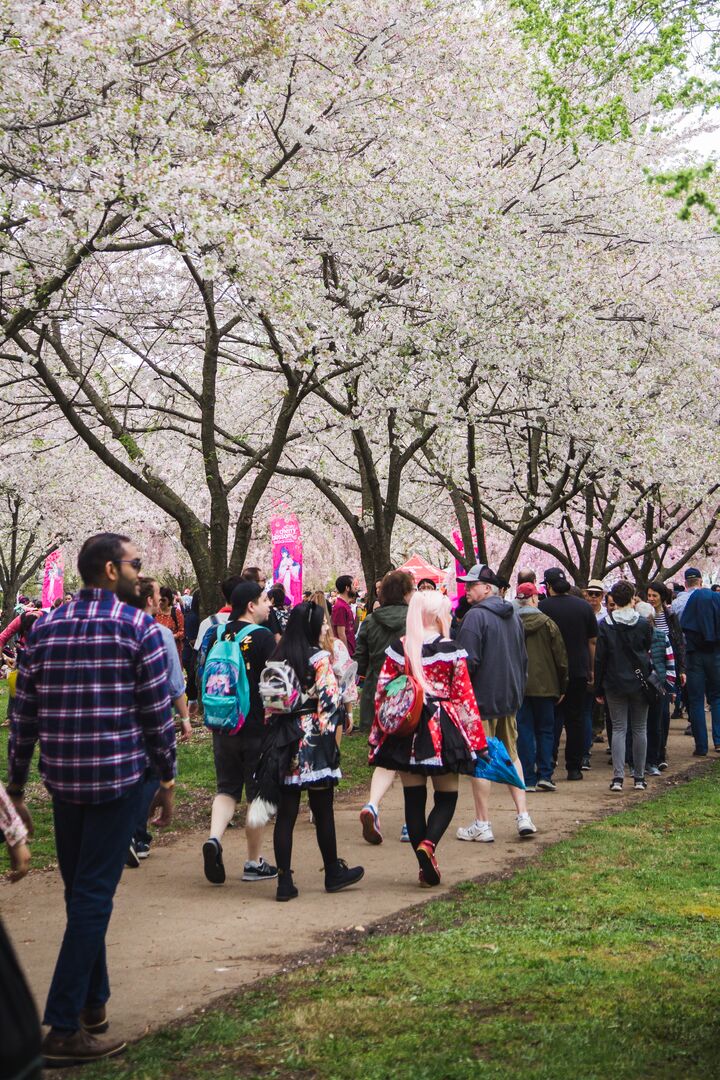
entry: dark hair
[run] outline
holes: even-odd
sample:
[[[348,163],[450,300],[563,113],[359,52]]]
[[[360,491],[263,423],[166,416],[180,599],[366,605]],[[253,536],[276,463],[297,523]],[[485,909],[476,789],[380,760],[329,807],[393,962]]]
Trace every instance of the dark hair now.
[[[303,687],[308,688],[314,680],[314,675],[310,670],[309,660],[318,647],[325,614],[321,606],[310,601],[304,601],[291,610],[283,637],[272,655],[272,659],[285,660],[294,671]]]
[[[196,589],[192,595],[192,599],[190,607],[190,612],[196,615],[199,615],[200,607],[200,590]]]
[[[234,621],[246,613],[249,604],[255,602],[262,594],[263,590],[258,582],[247,580],[241,580],[237,585],[233,592],[231,602],[232,610],[228,621]]]
[[[244,579],[239,575],[231,575],[221,583],[221,590],[225,599],[226,603],[230,604],[235,587]]]
[[[139,591],[137,595],[137,606],[144,611],[148,599],[153,596],[156,579],[146,576],[139,577]]]
[[[381,581],[379,592],[379,598],[382,606],[387,606],[404,604],[406,595],[413,591],[414,585],[413,579],[409,573],[399,570],[395,570],[387,573]]]
[[[53,602],[52,604],[52,608],[55,609],[59,608],[63,603],[64,602],[62,597],[57,597]]]
[[[716,592],[720,592],[720,583],[715,582],[711,586],[711,591]]]
[[[251,581],[259,584],[262,573],[260,568],[255,566],[244,568],[241,575],[241,579],[244,581]]]
[[[274,606],[282,608],[286,605],[286,595],[284,587],[281,583],[277,583],[267,590],[267,594]]]
[[[25,637],[39,617],[38,612],[27,612],[20,616],[20,624],[17,632],[20,637]]]
[[[620,580],[612,586],[610,593],[618,607],[624,607],[630,604],[635,594],[634,586],[626,580]]]
[[[104,569],[107,562],[119,563],[123,556],[123,548],[125,544],[130,543],[130,539],[127,535],[104,532],[93,535],[86,539],[79,552],[77,563],[77,570],[85,586],[92,586],[98,582],[104,574]]]
[[[573,584],[569,589],[569,594],[576,597],[586,601],[586,598],[582,589],[577,586]]]
[[[669,604],[671,600],[671,596],[670,591],[665,583],[658,580],[648,582],[647,590],[651,589],[659,594],[662,604],[665,605]]]
[[[335,586],[338,594],[344,593],[347,589],[352,587],[353,579],[350,575],[345,574],[340,576],[336,579]]]

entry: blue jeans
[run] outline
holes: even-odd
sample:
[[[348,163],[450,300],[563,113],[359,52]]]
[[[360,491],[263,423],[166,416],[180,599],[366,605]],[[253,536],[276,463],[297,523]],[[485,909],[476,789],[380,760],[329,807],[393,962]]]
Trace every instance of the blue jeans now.
[[[159,773],[153,767],[147,767],[143,783],[139,816],[134,833],[134,842],[149,844],[152,839],[147,827],[147,821],[151,805],[160,785]]]
[[[48,995],[43,1023],[61,1031],[72,1032],[79,1028],[79,1015],[83,1008],[96,1008],[105,1004],[110,995],[105,949],[105,937],[113,905],[113,898],[122,873],[128,848],[138,817],[143,787],[142,780],[118,799],[99,804],[72,804],[53,798],[56,851],[65,888],[66,928]]]
[[[518,733],[518,752],[527,786],[535,786],[539,778],[551,780],[553,772],[553,758],[555,727],[554,699],[546,697],[529,696],[524,698],[516,718]]]
[[[708,749],[707,724],[705,714],[705,698],[710,706],[713,747],[720,747],[720,649],[712,652],[689,652],[687,659],[687,684],[689,717],[697,750],[706,753]]]

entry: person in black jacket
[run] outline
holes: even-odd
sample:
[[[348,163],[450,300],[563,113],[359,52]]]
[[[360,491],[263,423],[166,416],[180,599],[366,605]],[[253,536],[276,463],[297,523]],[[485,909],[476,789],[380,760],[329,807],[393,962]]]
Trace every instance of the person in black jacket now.
[[[623,786],[627,729],[629,723],[632,734],[634,784],[635,790],[644,790],[647,786],[644,776],[647,750],[647,720],[649,704],[635,672],[639,668],[647,679],[651,669],[650,650],[652,639],[652,627],[648,621],[637,614],[632,605],[634,590],[630,582],[618,581],[610,591],[617,607],[599,626],[596,652],[594,685],[598,703],[607,702],[612,725],[612,759],[614,776],[610,786],[610,791],[621,791]]]
[[[651,581],[647,589],[647,598],[655,612],[655,628],[665,632],[671,645],[674,656],[677,680],[676,685],[681,690],[685,688],[687,677],[687,666],[685,640],[679,618],[676,613],[671,610],[672,592],[662,581]],[[659,739],[658,754],[658,768],[662,773],[667,767],[667,742],[670,724],[670,698],[667,694],[657,708],[661,715],[658,735]]]

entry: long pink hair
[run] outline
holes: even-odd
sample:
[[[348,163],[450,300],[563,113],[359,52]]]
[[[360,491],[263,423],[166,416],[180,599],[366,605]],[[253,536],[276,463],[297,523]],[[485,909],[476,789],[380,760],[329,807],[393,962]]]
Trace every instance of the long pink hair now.
[[[431,688],[425,677],[422,662],[422,649],[425,630],[434,629],[439,623],[443,637],[449,637],[451,606],[448,597],[439,592],[425,590],[414,593],[408,607],[404,645],[407,671],[418,681],[425,693],[430,692]]]

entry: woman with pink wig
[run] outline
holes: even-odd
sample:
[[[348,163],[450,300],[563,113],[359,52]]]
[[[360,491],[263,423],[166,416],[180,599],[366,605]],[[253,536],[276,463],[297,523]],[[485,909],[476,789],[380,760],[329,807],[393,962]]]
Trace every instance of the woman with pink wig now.
[[[487,743],[468,672],[465,652],[449,639],[451,611],[449,599],[438,591],[418,591],[413,595],[408,608],[406,636],[389,645],[378,682],[375,718],[370,735],[369,764],[399,771],[403,786],[407,829],[420,866],[419,879],[422,888],[440,884],[440,873],[435,856],[436,847],[452,820],[458,797],[459,774],[473,774],[476,757],[487,755]],[[378,721],[378,711],[386,685],[401,674],[411,674],[423,690],[423,708],[418,725],[412,735],[386,735]],[[427,777],[432,777],[435,804],[426,818]]]

